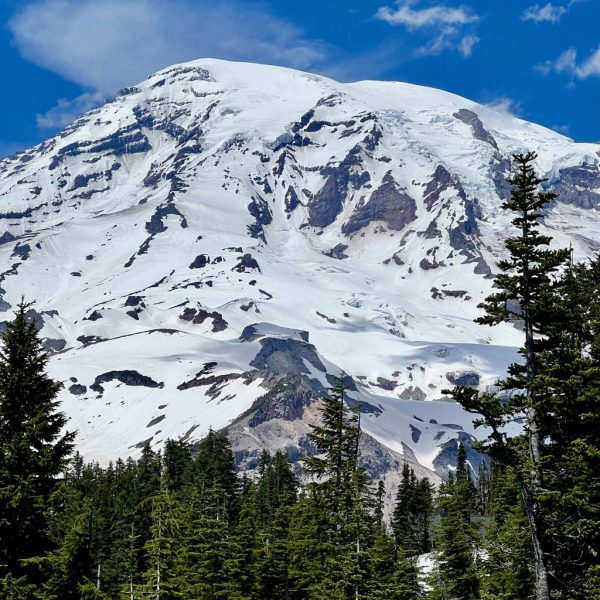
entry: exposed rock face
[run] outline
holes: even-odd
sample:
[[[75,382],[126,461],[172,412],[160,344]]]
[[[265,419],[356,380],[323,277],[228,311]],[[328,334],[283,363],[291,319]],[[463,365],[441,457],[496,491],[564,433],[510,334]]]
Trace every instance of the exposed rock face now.
[[[321,175],[326,179],[322,188],[308,202],[309,218],[308,222],[311,226],[322,228],[332,224],[341,211],[344,203],[351,190],[358,190],[370,181],[370,175],[368,171],[364,170],[360,146],[355,146],[338,166],[327,166],[321,170]]]
[[[479,374],[473,371],[464,371],[462,372],[452,372],[446,373],[446,377],[448,381],[454,385],[457,385],[474,387],[479,386],[480,378]]]
[[[442,165],[438,165],[431,179],[427,184],[424,191],[424,202],[430,212],[434,206],[439,200],[443,192],[449,190],[453,190],[462,200],[466,199],[462,186],[458,187],[452,176],[446,168]]]
[[[314,368],[324,373],[326,372],[326,368],[322,363],[317,354],[315,347],[311,344],[292,339],[264,338],[260,340],[261,349],[257,356],[250,363],[250,365],[260,370],[266,370],[277,373],[302,373],[309,374],[310,372],[304,361],[308,361]]]
[[[455,466],[457,462],[459,444],[462,443],[466,449],[467,459],[473,477],[477,477],[481,465],[489,463],[486,455],[480,453],[472,448],[473,437],[463,432],[460,432],[457,439],[450,440],[443,445],[442,449],[434,460],[434,466],[436,471],[443,479],[447,479],[451,466]]]
[[[42,347],[47,352],[58,352],[62,350],[66,347],[66,341],[63,339],[53,339],[47,338],[43,340]]]
[[[301,203],[297,193],[293,187],[289,186],[285,196],[285,201],[286,211],[291,212],[295,210]]]
[[[259,238],[266,242],[263,227],[272,222],[272,214],[267,201],[264,199],[253,198],[251,203],[248,206],[248,210],[255,220],[248,228],[250,235],[255,238]]]
[[[213,320],[212,332],[218,332],[227,329],[228,325],[227,321],[224,320],[222,315],[218,311],[209,312],[201,308],[191,308],[189,307],[184,309],[183,313],[179,317],[180,319],[199,325],[205,322],[209,318]]]
[[[83,395],[87,392],[87,388],[85,385],[77,384],[72,384],[68,389],[71,394],[76,395]]]
[[[348,258],[348,255],[343,252],[348,249],[348,245],[339,243],[334,247],[326,252],[325,251],[325,255],[334,258],[341,260],[342,259]]]
[[[256,270],[260,272],[260,268],[258,263],[254,257],[248,253],[241,256],[238,263],[233,270],[240,272],[244,272]]]
[[[155,381],[150,377],[141,374],[134,370],[124,370],[120,371],[112,371],[104,373],[96,377],[93,384],[88,387],[99,394],[104,394],[104,389],[101,384],[113,381],[118,381],[128,386],[142,386],[152,388],[160,388],[164,387],[164,383]]]
[[[553,190],[558,193],[561,201],[566,203],[573,204],[584,209],[600,208],[600,163],[596,162],[595,164],[585,164],[580,166],[567,168],[560,171],[560,179],[552,184]]]
[[[241,469],[250,470],[256,469],[263,447],[284,451],[294,464],[303,455],[315,455],[318,451],[308,438],[311,423],[315,423],[318,419],[324,389],[319,383],[303,374],[286,374],[273,375],[265,383],[268,391],[256,401],[248,412],[240,416],[227,430],[236,462]],[[388,496],[385,504],[391,508],[399,482],[403,464],[408,463],[416,472],[419,477],[429,477],[435,485],[440,481],[438,475],[424,468],[418,463],[410,449],[406,447],[402,455],[383,446],[370,435],[364,431],[360,442],[360,464],[374,480],[385,480]],[[296,464],[297,474],[304,475]]]
[[[427,395],[422,389],[417,386],[409,386],[399,394],[399,398],[409,400],[426,400]]]
[[[348,235],[360,230],[373,222],[384,221],[390,229],[400,231],[409,223],[416,219],[416,202],[407,194],[398,188],[390,173],[386,173],[381,186],[374,191],[367,203],[358,208],[350,218],[342,227],[342,231]]]
[[[449,240],[452,247],[470,258],[474,258],[481,257],[473,237],[479,235],[477,219],[481,219],[481,213],[476,202],[466,199],[463,204],[464,208],[464,215],[456,226],[449,230]]]
[[[485,128],[478,115],[472,111],[464,108],[456,112],[453,116],[471,127],[471,130],[474,138],[484,142],[492,146],[495,150],[499,149],[496,141],[492,135]]]
[[[201,254],[203,255],[198,255],[194,260],[189,266],[190,269],[201,269],[208,265],[210,263],[210,259],[207,255]]]
[[[306,407],[319,400],[325,392],[321,385],[316,382],[298,374],[290,374],[284,377],[275,378],[273,382],[267,382],[268,392],[257,400],[251,410],[248,421],[251,428],[275,419],[280,419],[291,421],[302,418]]]
[[[206,394],[213,399],[219,396],[226,384],[231,381],[240,378],[242,375],[236,373],[232,373],[220,375],[205,375],[205,370],[198,373],[194,378],[188,381],[184,382],[177,386],[177,389],[181,391],[197,387],[208,387]]]
[[[392,381],[380,376],[380,377],[377,378],[377,385],[383,389],[388,391],[392,391],[396,388],[398,384],[396,382]]]

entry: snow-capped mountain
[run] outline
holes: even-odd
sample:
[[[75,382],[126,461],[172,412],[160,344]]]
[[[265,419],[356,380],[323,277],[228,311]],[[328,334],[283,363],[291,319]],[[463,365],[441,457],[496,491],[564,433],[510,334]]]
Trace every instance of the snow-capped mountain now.
[[[0,307],[6,321],[19,297],[36,300],[35,312],[51,355],[50,374],[66,383],[61,397],[84,456],[102,461],[136,452],[146,440],[156,446],[169,437],[199,438],[210,428],[227,428],[240,464],[251,468],[261,447],[286,448],[291,455],[311,449],[305,436],[330,375],[345,371],[356,383],[350,402],[363,402],[365,460],[378,475],[394,472],[403,459],[427,472],[446,473],[459,439],[471,439],[471,416],[443,398],[441,390],[458,382],[485,387],[493,384],[522,342],[519,330],[510,327],[484,328],[474,324],[478,302],[490,292],[495,264],[509,230],[509,216],[501,209],[512,152],[538,150],[538,168],[562,196],[548,210],[544,225],[559,246],[572,243],[578,256],[590,255],[599,249],[600,161],[597,144],[578,144],[552,131],[445,92],[403,83],[363,82],[348,84],[288,69],[215,60],[202,60],[167,68],[82,117],[52,139],[0,162]]]

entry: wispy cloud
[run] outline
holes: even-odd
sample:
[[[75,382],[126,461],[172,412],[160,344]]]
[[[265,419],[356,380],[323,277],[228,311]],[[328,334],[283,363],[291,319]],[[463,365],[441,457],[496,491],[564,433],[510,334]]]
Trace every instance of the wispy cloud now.
[[[103,94],[98,92],[92,93],[87,92],[73,99],[60,99],[56,105],[44,113],[35,115],[37,124],[40,129],[56,129],[63,128],[85,112],[101,104],[106,98]]]
[[[578,62],[578,51],[574,48],[569,48],[557,58],[553,60],[549,60],[535,67],[537,71],[544,75],[548,75],[552,73],[565,74],[574,79],[584,80],[594,77],[600,77],[600,46],[587,57],[582,62]]]
[[[523,111],[523,107],[521,103],[513,99],[506,96],[501,96],[494,98],[484,104],[485,107],[498,113],[513,116],[520,116]]]
[[[565,4],[554,4],[550,2],[544,5],[538,4],[531,5],[525,9],[521,16],[521,20],[526,21],[532,21],[536,23],[541,23],[545,22],[555,24],[559,22],[563,16],[570,12],[575,5],[587,2],[589,0],[571,0]]]
[[[438,4],[427,8],[417,8],[419,0],[399,0],[395,8],[391,8],[386,6],[379,8],[376,17],[393,25],[402,25],[412,30],[427,27],[435,27],[453,25],[464,25],[478,21],[479,17],[467,6],[462,6],[454,8]]]
[[[521,20],[526,21],[533,21],[537,23],[544,22],[556,23],[570,10],[565,6],[560,6],[549,3],[543,6],[537,4],[529,7],[521,14]]]
[[[460,40],[459,45],[459,50],[461,54],[465,57],[471,56],[474,46],[481,40],[478,36],[472,34],[464,37]]]
[[[328,47],[322,42],[310,39],[295,25],[268,12],[264,5],[240,0],[225,0],[219,3],[208,0],[37,0],[26,5],[8,24],[19,52],[28,60],[86,88],[92,93],[112,94],[121,87],[135,83],[157,70],[170,64],[205,57],[215,57],[280,64],[304,69],[315,68],[327,59]]]
[[[397,0],[395,7],[385,6],[379,7],[375,17],[393,26],[400,26],[412,32],[421,31],[427,36],[427,41],[418,47],[414,53],[418,56],[440,54],[448,50],[458,51],[464,58],[471,55],[474,47],[479,41],[479,37],[472,32],[473,26],[480,21],[480,17],[467,5],[452,7],[438,3],[434,5],[425,7],[421,6],[420,0]]]

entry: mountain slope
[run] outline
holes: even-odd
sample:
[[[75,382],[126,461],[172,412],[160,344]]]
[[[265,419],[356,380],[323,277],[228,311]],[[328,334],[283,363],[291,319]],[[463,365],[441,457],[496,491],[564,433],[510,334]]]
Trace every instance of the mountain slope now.
[[[285,447],[291,455],[311,450],[304,436],[330,376],[345,370],[357,385],[351,397],[365,406],[365,456],[373,472],[392,473],[403,459],[443,476],[453,460],[457,439],[470,440],[472,417],[442,398],[441,390],[453,383],[490,386],[513,358],[522,335],[510,326],[488,329],[473,325],[477,303],[491,291],[493,269],[510,229],[500,205],[506,194],[511,152],[538,150],[538,168],[562,195],[548,210],[544,226],[560,246],[572,242],[579,258],[599,249],[600,161],[596,144],[577,144],[556,133],[444,92],[407,84],[375,82],[345,83],[282,68],[204,59],[163,70],[81,118],[44,144],[0,162],[0,306],[7,320],[21,295],[36,300],[35,312],[52,356],[50,373],[65,382],[62,398],[84,456],[102,461],[135,452],[146,440],[158,445],[168,437],[198,438],[210,428],[228,427],[239,462],[250,469],[260,447]]]

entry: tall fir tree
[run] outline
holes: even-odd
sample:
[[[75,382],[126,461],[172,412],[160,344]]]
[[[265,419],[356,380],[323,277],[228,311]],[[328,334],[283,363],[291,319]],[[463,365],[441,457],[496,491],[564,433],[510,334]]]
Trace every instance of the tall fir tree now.
[[[531,541],[522,497],[513,471],[507,467],[493,463],[489,481],[488,514],[484,521],[484,533],[482,543],[482,592],[484,598],[507,600],[521,600],[533,597],[534,587]]]
[[[392,517],[392,525],[397,547],[402,549],[403,553],[409,557],[425,553],[431,549],[431,543],[429,535],[430,521],[433,511],[433,489],[431,483],[426,478],[419,480],[406,462],[403,467],[402,476],[396,497],[396,501]]]
[[[350,387],[344,374],[335,379],[334,385],[323,399],[323,408],[321,414],[321,423],[313,426],[308,438],[317,448],[321,456],[309,456],[302,459],[305,470],[310,475],[324,481],[326,493],[330,494],[333,501],[338,503],[342,502],[342,498],[350,492],[355,472],[358,467],[358,457],[360,438],[360,412],[351,410],[347,404],[347,392]]]
[[[431,595],[432,599],[476,600],[480,598],[478,568],[477,564],[479,538],[477,528],[472,519],[475,501],[474,489],[464,447],[460,443],[455,474],[451,473],[447,482],[442,485],[439,491],[438,504],[441,510],[439,530],[436,540],[437,558],[437,569],[433,580],[435,589]]]
[[[515,214],[512,222],[519,234],[505,241],[510,258],[498,262],[501,273],[496,276],[495,284],[499,291],[489,296],[480,306],[486,314],[476,321],[482,324],[494,325],[504,322],[521,322],[524,330],[524,344],[520,351],[524,362],[510,365],[507,377],[499,383],[501,389],[511,393],[509,397],[492,394],[480,394],[475,390],[459,386],[451,393],[465,408],[483,416],[477,423],[486,425],[492,430],[488,442],[481,447],[492,453],[497,460],[514,468],[523,497],[531,535],[536,579],[536,600],[550,600],[547,557],[544,549],[541,529],[542,521],[540,501],[544,480],[543,446],[544,390],[540,383],[540,375],[543,369],[542,356],[549,346],[547,332],[555,317],[555,283],[557,271],[567,263],[570,251],[548,249],[551,238],[540,233],[539,226],[545,207],[557,196],[553,192],[540,191],[540,185],[546,181],[536,175],[533,163],[538,156],[534,153],[514,155],[516,172],[510,181],[513,187],[510,198],[501,207]],[[521,452],[522,444],[506,438],[505,426],[519,417],[525,417],[526,452]]]
[[[13,580],[28,576],[35,580],[35,576],[27,566],[27,560],[50,551],[50,542],[47,530],[47,509],[49,499],[72,451],[75,433],[62,433],[68,419],[59,410],[58,393],[63,386],[46,375],[47,359],[34,320],[27,315],[31,305],[22,300],[17,307],[14,320],[8,324],[1,336],[2,348],[0,352],[0,541],[0,581],[10,574]]]

